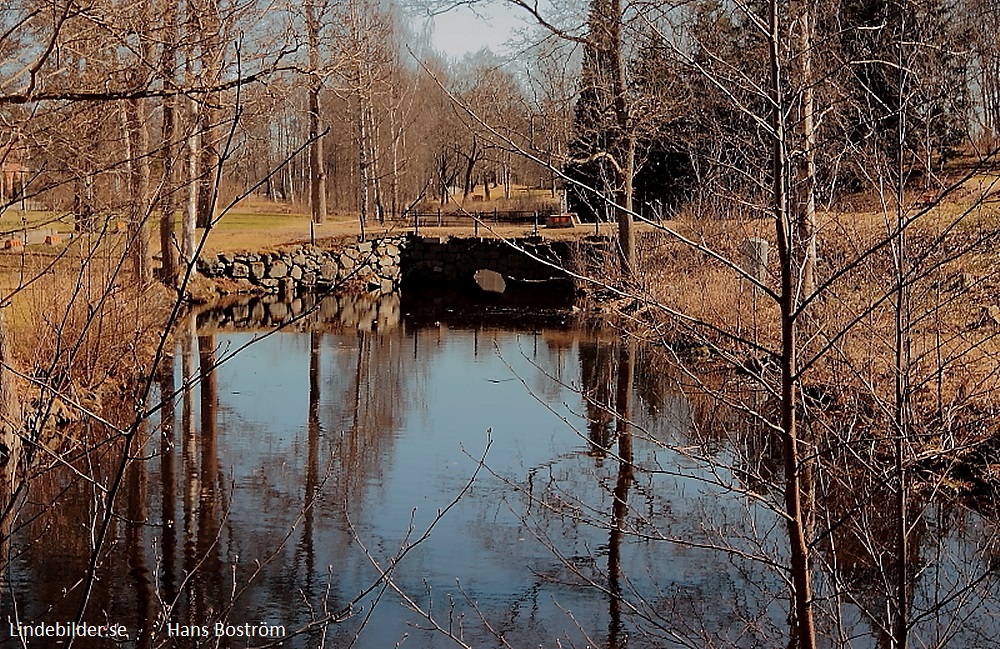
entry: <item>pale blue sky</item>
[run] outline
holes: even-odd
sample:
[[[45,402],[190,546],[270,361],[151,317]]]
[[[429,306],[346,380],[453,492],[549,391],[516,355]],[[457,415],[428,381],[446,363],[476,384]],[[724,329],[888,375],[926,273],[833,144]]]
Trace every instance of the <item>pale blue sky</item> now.
[[[504,43],[513,37],[517,31],[531,24],[525,11],[511,5],[499,2],[477,4],[475,11],[465,5],[440,14],[432,18],[434,28],[432,42],[435,49],[450,57],[458,58],[486,47],[498,54],[505,53]]]

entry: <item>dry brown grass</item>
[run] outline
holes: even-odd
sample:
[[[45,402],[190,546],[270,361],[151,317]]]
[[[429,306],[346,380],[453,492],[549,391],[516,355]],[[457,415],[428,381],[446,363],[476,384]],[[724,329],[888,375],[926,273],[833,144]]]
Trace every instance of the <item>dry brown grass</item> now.
[[[41,416],[55,408],[67,422],[87,418],[77,404],[120,424],[132,417],[144,378],[149,375],[154,351],[166,327],[172,296],[158,284],[140,291],[132,279],[128,263],[122,260],[123,252],[115,239],[99,243],[90,256],[79,244],[59,260],[49,255],[28,255],[20,257],[15,265],[8,264],[1,275],[5,295],[12,295],[7,312],[7,321],[16,363],[26,378],[20,382],[21,402]]]
[[[640,263],[643,269],[642,280],[644,291],[670,312],[680,314],[687,318],[723,326],[733,334],[760,343],[774,339],[777,334],[777,307],[761,291],[753,288],[749,282],[740,281],[736,272],[710,254],[694,248],[668,234],[646,235],[641,238]],[[670,223],[670,227],[680,235],[726,259],[739,260],[738,245],[746,238],[759,237],[774,241],[767,231],[768,221],[690,221],[679,220]],[[677,322],[681,332],[685,327],[682,320]],[[776,271],[776,264],[769,264]]]
[[[1000,244],[997,231],[1000,215],[997,203],[981,200],[985,192],[965,188],[919,217],[906,232],[907,264],[919,272],[910,285],[908,302],[909,370],[915,429],[927,431],[927,448],[942,444],[940,437],[963,427],[966,440],[990,433],[983,414],[997,411],[1000,382],[1000,270],[996,260]],[[839,214],[823,213],[819,219],[820,281],[848,268],[811,306],[799,327],[802,344],[800,363],[822,354],[803,376],[803,385],[825,386],[870,412],[891,406],[895,389],[895,314],[893,246],[879,246],[895,225],[895,212],[866,209]],[[729,357],[712,356],[714,362],[727,367],[766,355],[753,346],[779,351],[779,312],[775,302],[724,263],[665,234],[646,237],[641,247],[644,291],[665,310],[646,308],[642,313],[651,331],[680,347],[716,348]],[[778,290],[778,271],[773,224],[766,220],[681,220],[670,223],[676,232],[731,260],[739,260],[738,246],[746,237],[762,237],[770,242],[767,287]],[[709,326],[692,325],[669,314],[676,313]],[[722,330],[753,344],[742,344],[726,338]]]

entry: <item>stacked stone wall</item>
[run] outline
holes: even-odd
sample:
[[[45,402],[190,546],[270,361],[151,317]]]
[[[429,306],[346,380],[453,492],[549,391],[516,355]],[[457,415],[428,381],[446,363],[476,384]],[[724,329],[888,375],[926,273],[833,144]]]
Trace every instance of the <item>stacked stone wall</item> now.
[[[199,271],[208,278],[225,280],[227,293],[280,293],[284,294],[335,291],[393,292],[403,283],[430,284],[437,283],[472,284],[474,274],[481,269],[495,271],[506,279],[531,285],[572,286],[572,279],[566,268],[592,264],[595,258],[610,251],[608,241],[543,241],[524,238],[510,243],[496,239],[401,236],[344,245],[336,249],[302,246],[274,252],[221,253],[199,261]]]
[[[263,293],[323,291],[333,289],[391,292],[397,288],[401,279],[400,255],[408,242],[402,236],[350,244],[338,249],[329,250],[306,245],[286,250],[271,252],[222,253],[199,260],[198,270],[208,278],[230,280],[235,292]]]
[[[310,293],[304,293],[287,302],[273,294],[250,296],[231,297],[207,310],[198,313],[198,326],[202,329],[234,330],[247,329],[253,330],[278,326],[289,326],[298,331],[386,331],[398,326],[401,318],[399,293],[376,295],[372,293],[331,295],[320,297]]]

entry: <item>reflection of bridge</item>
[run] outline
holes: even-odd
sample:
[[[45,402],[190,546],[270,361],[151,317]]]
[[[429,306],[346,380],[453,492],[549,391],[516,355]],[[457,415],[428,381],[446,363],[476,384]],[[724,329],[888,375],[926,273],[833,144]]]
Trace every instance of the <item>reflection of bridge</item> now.
[[[213,333],[219,331],[269,331],[281,325],[291,331],[333,332],[375,331],[384,333],[398,328],[404,320],[407,326],[438,328],[442,325],[462,329],[493,327],[500,329],[544,330],[550,338],[558,332],[573,331],[572,296],[508,300],[493,295],[485,299],[454,290],[443,290],[439,288],[378,295],[373,293],[317,295],[306,292],[286,302],[274,294],[233,298],[210,304],[196,313],[198,332]]]
[[[282,301],[275,295],[244,297],[219,303],[199,312],[196,317],[199,332],[212,332],[218,330],[271,330],[279,326],[284,326],[296,331],[386,331],[396,328],[400,322],[399,294],[392,293],[383,295],[363,294],[330,295],[320,298],[308,292],[290,301]]]

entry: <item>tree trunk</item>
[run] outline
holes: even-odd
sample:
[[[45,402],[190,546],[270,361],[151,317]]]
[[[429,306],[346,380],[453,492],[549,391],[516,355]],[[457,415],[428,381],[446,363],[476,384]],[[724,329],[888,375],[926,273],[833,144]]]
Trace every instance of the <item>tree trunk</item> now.
[[[320,24],[313,1],[309,0],[305,4],[310,72],[313,76],[309,85],[309,137],[311,142],[309,153],[309,186],[310,208],[312,222],[316,224],[324,224],[327,214],[327,198],[325,164],[324,137],[321,132],[320,97],[322,86],[319,68],[320,63],[319,50]]]
[[[195,231],[197,223],[198,205],[198,169],[200,157],[199,150],[199,135],[197,131],[198,109],[197,104],[192,98],[189,102],[189,113],[191,117],[185,152],[187,163],[187,199],[182,222],[181,253],[182,263],[189,267],[193,264],[196,249],[195,238]]]
[[[404,145],[404,133],[402,125],[398,124],[395,105],[390,112],[392,135],[392,149],[391,153],[392,157],[391,188],[391,202],[390,213],[393,218],[399,218],[399,150],[400,146]]]
[[[177,137],[176,113],[177,97],[168,95],[162,99],[162,120],[160,158],[162,173],[159,207],[160,208],[159,231],[161,262],[161,280],[168,286],[176,286],[178,276],[177,255],[174,238],[175,208],[174,156],[177,150],[174,142]],[[173,44],[176,40],[176,6],[168,2],[169,13],[166,18],[168,32],[161,65],[161,72],[164,76],[164,84],[171,87],[175,85],[173,75],[175,53]]]
[[[11,368],[13,362],[5,315],[6,307],[0,307],[0,502],[2,506],[0,513],[0,570],[10,565],[11,534],[14,524],[14,519],[19,509],[16,501],[20,500],[19,491],[20,474],[22,414],[13,374]],[[0,571],[0,588],[4,585],[3,573]]]
[[[1000,139],[1000,92],[1000,49],[988,26],[978,34],[977,52],[979,63],[979,74],[980,80],[983,121],[984,129],[989,140],[986,144],[987,149],[993,148]],[[998,9],[993,9],[987,15],[995,15]],[[987,20],[986,25],[993,24]]]
[[[198,181],[196,226],[203,229],[210,228],[215,216],[216,194],[216,172],[219,161],[219,157],[216,148],[217,129],[214,123],[217,111],[207,101],[201,108],[200,122],[202,126],[200,137],[201,141],[199,149],[201,159],[200,166],[200,175]]]
[[[380,135],[377,122],[374,118],[373,100],[369,88],[365,105],[365,118],[368,125],[368,129],[370,178],[372,191],[372,198],[376,217],[381,225],[385,223],[385,210],[382,196],[381,175],[379,160],[379,139]]]
[[[137,99],[125,100],[124,111],[126,116],[127,166],[129,178],[129,200],[128,237],[134,275],[138,286],[143,289],[152,282],[152,266],[149,233],[146,222],[150,211],[150,168],[148,155],[149,143],[143,100]]]
[[[317,224],[321,224],[325,222],[328,209],[327,204],[326,179],[324,160],[324,139],[321,134],[320,115],[319,87],[317,83],[310,89],[309,98],[309,106],[310,134],[311,141],[309,159],[309,184],[310,208],[312,221]]]
[[[473,134],[472,146],[469,153],[465,154],[466,162],[466,166],[464,178],[463,193],[463,200],[466,199],[473,189],[472,178],[475,166],[481,156],[480,154],[477,137]]]
[[[359,201],[359,217],[362,231],[368,221],[370,208],[370,169],[367,122],[365,118],[365,102],[361,86],[361,71],[359,65],[358,76],[358,89],[357,93],[358,111],[357,115],[358,133],[359,179],[360,184]]]
[[[617,145],[614,153],[617,160],[620,192],[617,197],[618,206],[615,211],[617,220],[619,253],[622,272],[627,277],[633,277],[637,270],[635,234],[633,217],[633,185],[635,165],[635,135],[631,120],[626,77],[626,65],[621,36],[621,0],[609,0],[608,15],[606,28],[608,32],[606,45],[608,49],[603,59],[612,68],[606,72],[611,73]]]
[[[458,173],[457,166],[453,169],[450,164],[448,152],[443,148],[440,150],[436,160],[437,172],[439,187],[439,195],[440,203],[443,207],[451,199],[450,190],[450,185],[455,179]]]
[[[547,164],[549,175],[550,197],[555,198],[557,194],[557,183],[553,157],[554,138],[550,136],[547,145]]]
[[[907,460],[910,381],[910,293],[907,264],[906,212],[904,197],[907,175],[905,158],[908,153],[906,139],[906,111],[901,110],[897,122],[895,195],[896,211],[895,235],[893,243],[895,284],[894,291],[894,362],[895,388],[893,413],[895,428],[894,459],[896,479],[896,519],[895,523],[896,541],[896,576],[892,630],[894,649],[906,649],[908,642],[908,629],[910,581],[908,572],[909,534],[907,483]],[[907,33],[904,18],[900,12],[898,33],[900,38],[896,45],[899,95],[904,99],[908,94],[903,35]],[[924,145],[931,149],[929,138]]]
[[[811,0],[804,0],[801,21],[801,56],[802,112],[803,156],[800,182],[803,193],[800,205],[798,224],[798,238],[804,249],[802,267],[802,298],[807,297],[813,293],[816,286],[815,271],[817,252],[816,231],[816,203],[815,199],[816,173],[815,148],[816,144],[814,99],[812,69],[812,48],[813,10]]]
[[[811,587],[811,572],[802,506],[801,461],[798,447],[796,401],[797,392],[796,319],[795,282],[797,278],[792,242],[792,226],[788,204],[788,164],[781,64],[781,48],[778,0],[769,0],[769,75],[771,107],[770,123],[772,142],[772,213],[775,224],[781,279],[780,301],[781,325],[781,359],[780,422],[783,434],[783,453],[785,480],[784,496],[791,561],[792,605],[793,619],[792,636],[799,649],[816,649]]]
[[[625,277],[634,277],[637,271],[636,265],[637,261],[636,238],[633,217],[633,188],[636,147],[635,136],[629,132],[626,137],[621,183],[623,187],[619,200],[619,206],[616,211],[618,230],[618,245],[621,268]]]
[[[511,176],[512,178],[510,160],[510,155],[509,153],[504,157],[503,169],[504,191],[504,196],[508,201],[511,197]]]
[[[196,223],[198,228],[210,228],[214,220],[217,197],[217,173],[220,160],[218,149],[218,128],[220,96],[218,92],[211,92],[206,94],[200,108],[201,142],[200,148],[201,164],[198,191],[197,205],[198,209]],[[207,87],[218,82],[220,74],[220,57],[219,31],[221,27],[218,0],[208,0],[200,18],[201,28],[199,36],[202,42],[201,57],[201,84]]]

